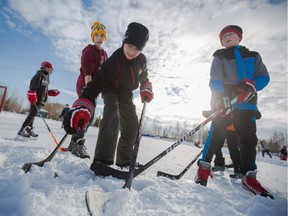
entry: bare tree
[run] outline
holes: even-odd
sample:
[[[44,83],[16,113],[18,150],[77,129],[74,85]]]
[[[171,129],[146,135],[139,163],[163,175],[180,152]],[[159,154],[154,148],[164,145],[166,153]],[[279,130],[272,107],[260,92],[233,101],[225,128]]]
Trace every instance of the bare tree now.
[[[9,93],[5,99],[4,103],[3,110],[12,112],[21,113],[22,109],[22,100],[18,98],[15,94],[16,93],[12,93],[12,95],[10,94]]]
[[[56,120],[60,119],[59,118],[59,114],[60,115],[62,111],[65,106],[65,105],[57,103],[46,103],[44,107],[49,113],[49,115],[50,113],[49,118]]]
[[[286,145],[287,141],[283,133],[282,132],[278,133],[277,132],[273,132],[272,136],[269,141],[269,150],[272,152],[278,152],[281,148],[282,146]]]

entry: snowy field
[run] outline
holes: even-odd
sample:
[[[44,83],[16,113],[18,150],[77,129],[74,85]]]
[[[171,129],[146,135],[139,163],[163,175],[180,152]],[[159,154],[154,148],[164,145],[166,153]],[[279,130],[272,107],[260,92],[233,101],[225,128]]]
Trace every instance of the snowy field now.
[[[195,163],[180,180],[171,180],[164,177],[157,177],[156,174],[158,170],[178,175],[186,166],[201,150],[194,146],[187,143],[182,144],[134,179],[131,190],[122,189],[124,181],[109,177],[105,178],[97,177],[88,169],[91,164],[98,131],[96,127],[90,127],[86,137],[86,145],[91,159],[80,159],[67,152],[59,152],[51,162],[46,164],[42,167],[32,166],[31,171],[26,174],[20,169],[25,162],[35,162],[45,158],[55,149],[55,144],[42,119],[37,117],[34,125],[39,136],[38,140],[23,142],[14,139],[26,116],[2,111],[0,115],[0,216],[88,216],[85,200],[85,193],[89,188],[96,191],[115,192],[110,201],[105,205],[102,215],[109,216],[221,216],[238,216],[242,215],[257,216],[287,216],[287,163],[274,156],[271,160],[267,155],[264,159],[261,154],[257,154],[258,179],[264,187],[270,190],[276,200],[252,195],[241,187],[240,180],[231,180],[228,175],[233,171],[229,169],[221,173],[215,173],[213,179],[209,179],[207,187],[195,184],[193,180],[197,169]],[[139,163],[146,163],[171,145],[173,141],[165,141],[154,138],[142,137],[138,159]],[[60,141],[64,134],[60,121],[46,120],[57,140]],[[229,163],[228,150],[223,148],[226,163]],[[70,137],[63,144],[67,147]]]

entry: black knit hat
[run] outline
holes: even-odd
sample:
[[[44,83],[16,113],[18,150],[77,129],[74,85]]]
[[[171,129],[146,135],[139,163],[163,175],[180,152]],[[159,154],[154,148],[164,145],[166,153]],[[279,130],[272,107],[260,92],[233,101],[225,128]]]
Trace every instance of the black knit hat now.
[[[146,44],[149,38],[149,30],[143,25],[139,23],[133,22],[128,25],[128,26],[124,36],[123,43],[127,43],[131,44],[135,46],[141,51],[142,51]]]

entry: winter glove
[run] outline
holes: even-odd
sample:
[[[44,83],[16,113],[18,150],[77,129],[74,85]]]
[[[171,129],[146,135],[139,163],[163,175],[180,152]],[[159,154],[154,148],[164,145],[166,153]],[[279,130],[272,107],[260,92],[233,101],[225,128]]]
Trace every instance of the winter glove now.
[[[89,123],[89,122],[94,110],[94,106],[92,102],[88,99],[80,98],[74,102],[72,107],[64,116],[63,122],[63,126],[65,130],[68,134],[83,133],[84,133]]]
[[[238,85],[237,89],[238,93],[238,97],[237,102],[240,103],[248,102],[254,97],[256,92],[255,83],[253,80],[247,79],[243,79],[239,85]]]
[[[142,84],[141,84],[140,88],[140,92],[141,98],[142,103],[144,103],[144,101],[148,102],[148,103],[152,100],[154,95],[152,91],[152,83],[150,82],[146,82]]]
[[[220,116],[224,117],[233,111],[233,107],[230,103],[230,101],[229,97],[224,95],[220,93],[214,93],[213,98],[214,105],[217,111],[220,110],[221,110],[221,112]]]
[[[29,100],[30,104],[34,105],[38,100],[37,97],[37,93],[36,92],[32,90],[28,90],[27,93],[27,99]]]
[[[56,96],[60,94],[60,93],[61,92],[56,89],[52,89],[48,91],[48,96]]]

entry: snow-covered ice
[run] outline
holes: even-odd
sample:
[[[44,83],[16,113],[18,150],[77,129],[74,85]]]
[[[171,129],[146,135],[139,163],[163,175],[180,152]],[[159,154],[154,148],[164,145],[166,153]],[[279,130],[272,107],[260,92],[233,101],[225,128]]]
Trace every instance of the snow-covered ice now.
[[[209,179],[207,187],[195,184],[193,180],[197,169],[195,163],[180,180],[171,180],[164,177],[156,177],[157,170],[175,174],[179,174],[184,168],[201,150],[188,143],[183,143],[144,172],[134,179],[131,190],[122,189],[124,181],[110,177],[104,178],[96,176],[88,169],[92,161],[98,132],[98,128],[90,127],[86,136],[86,146],[92,159],[80,159],[67,152],[58,152],[53,160],[49,163],[45,163],[43,167],[32,166],[31,171],[25,174],[21,168],[25,162],[35,162],[45,158],[55,149],[55,144],[43,121],[40,117],[36,117],[34,125],[39,136],[38,140],[23,142],[14,139],[26,116],[3,111],[0,115],[0,216],[7,216],[50,216],[55,215],[59,216],[70,215],[81,216],[89,215],[85,202],[85,192],[89,189],[97,191],[114,192],[109,202],[105,204],[103,215],[108,216],[168,216],[172,215],[187,216],[221,216],[225,215],[238,216],[242,215],[257,216],[287,216],[287,161],[282,161],[275,155],[271,160],[267,155],[264,159],[261,154],[257,155],[258,174],[257,178],[263,186],[270,190],[276,200],[252,195],[242,188],[239,180],[231,180],[228,175],[233,171],[229,169],[222,173],[215,173],[213,179]],[[138,159],[139,163],[146,163],[171,145],[173,141],[161,140],[156,138],[142,137]],[[61,122],[47,119],[48,124],[58,141],[64,136],[64,131],[61,127]],[[224,147],[223,151],[227,161],[229,159],[228,150]],[[70,137],[63,144],[67,147]]]

